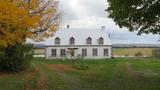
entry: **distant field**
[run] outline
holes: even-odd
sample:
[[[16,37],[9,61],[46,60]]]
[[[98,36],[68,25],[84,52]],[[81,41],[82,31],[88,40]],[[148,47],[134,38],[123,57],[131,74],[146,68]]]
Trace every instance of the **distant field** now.
[[[41,49],[34,49],[34,53],[37,55],[40,55],[45,54],[45,50],[43,48]]]
[[[135,56],[135,54],[140,52],[140,54],[141,52],[143,56],[150,57],[152,56],[152,52],[153,48],[113,48],[113,55],[116,56],[117,55],[122,56],[120,55],[124,56],[122,55],[127,56]]]
[[[160,61],[158,60],[148,59],[120,58],[104,60],[93,60],[85,61],[84,64],[90,68],[86,70],[77,70],[71,66],[74,64],[69,60],[45,60],[42,58],[35,58],[32,62],[32,67],[26,71],[25,72],[15,73],[0,73],[0,90],[160,90]],[[81,61],[77,61],[78,64],[81,64]]]

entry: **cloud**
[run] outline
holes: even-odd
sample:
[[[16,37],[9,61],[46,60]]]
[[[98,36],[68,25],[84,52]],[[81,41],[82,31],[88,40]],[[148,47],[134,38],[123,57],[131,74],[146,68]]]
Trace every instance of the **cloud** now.
[[[132,33],[134,34],[129,34],[132,32],[128,32],[127,28],[119,28],[112,19],[108,18],[107,17],[107,12],[105,12],[106,7],[107,9],[107,5],[108,5],[106,0],[60,0],[59,7],[63,15],[62,20],[62,27],[66,27],[66,25],[70,24],[71,28],[100,28],[102,26],[106,26],[106,28],[111,35],[116,37],[112,39],[115,42],[121,42],[121,36],[122,38],[124,37],[125,42],[137,42],[135,41],[144,42],[150,42],[154,41],[154,42],[158,39],[157,36],[150,35],[144,36],[143,34],[144,39],[140,39],[140,37],[136,35],[136,32]],[[148,38],[146,37],[151,36]],[[117,37],[119,38],[116,38]],[[149,39],[150,38],[152,39]]]
[[[60,7],[59,5],[61,12],[62,10],[63,19],[62,17],[62,22],[64,25],[67,24],[73,24],[74,22],[74,27],[79,27],[84,26],[82,25],[89,27],[93,27],[93,26],[95,27],[100,25],[98,24],[108,24],[103,22],[108,21],[107,19],[107,15],[105,11],[104,11],[107,5],[106,1],[104,0],[93,0],[95,1],[91,0],[60,0],[60,5],[59,3]],[[97,24],[97,21],[102,21],[101,23],[99,22]],[[109,21],[113,23],[113,21]]]
[[[78,20],[79,19],[77,15],[77,11],[76,13],[75,8],[74,9],[71,5],[72,0],[60,0],[59,7],[60,11],[62,14],[62,22],[69,22],[73,20]]]
[[[107,5],[107,1],[105,0],[93,0],[95,1],[91,0],[79,0],[79,3],[84,7],[85,7],[89,16],[103,17],[107,16],[106,15],[106,14],[105,10]]]

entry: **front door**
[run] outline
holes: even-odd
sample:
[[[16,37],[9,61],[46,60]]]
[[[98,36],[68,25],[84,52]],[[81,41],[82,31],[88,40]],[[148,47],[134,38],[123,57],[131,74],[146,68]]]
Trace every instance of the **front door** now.
[[[76,53],[77,55],[76,50],[79,48],[68,48],[71,59],[72,58],[76,57]]]
[[[72,49],[70,50],[71,54],[71,57],[74,57],[75,56],[75,52],[74,49]]]

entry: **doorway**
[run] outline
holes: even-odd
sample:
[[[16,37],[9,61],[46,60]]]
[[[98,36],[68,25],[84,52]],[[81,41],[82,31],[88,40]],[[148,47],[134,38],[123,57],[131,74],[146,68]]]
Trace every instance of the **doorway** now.
[[[68,48],[69,52],[71,57],[75,57],[76,55],[76,53],[75,53],[78,48]]]

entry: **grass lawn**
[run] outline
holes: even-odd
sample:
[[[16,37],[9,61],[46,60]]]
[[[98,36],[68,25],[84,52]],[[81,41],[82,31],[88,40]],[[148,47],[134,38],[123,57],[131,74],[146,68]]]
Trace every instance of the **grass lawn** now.
[[[110,60],[89,60],[84,62],[84,64],[88,66],[88,70],[77,70],[72,67],[73,64],[72,61],[62,60],[50,60],[46,61],[41,58],[35,58],[32,62],[32,67],[29,69],[23,72],[17,73],[0,73],[0,90],[160,90],[160,61],[158,60],[148,59],[118,58]],[[76,62],[79,64],[82,62],[78,61]]]

